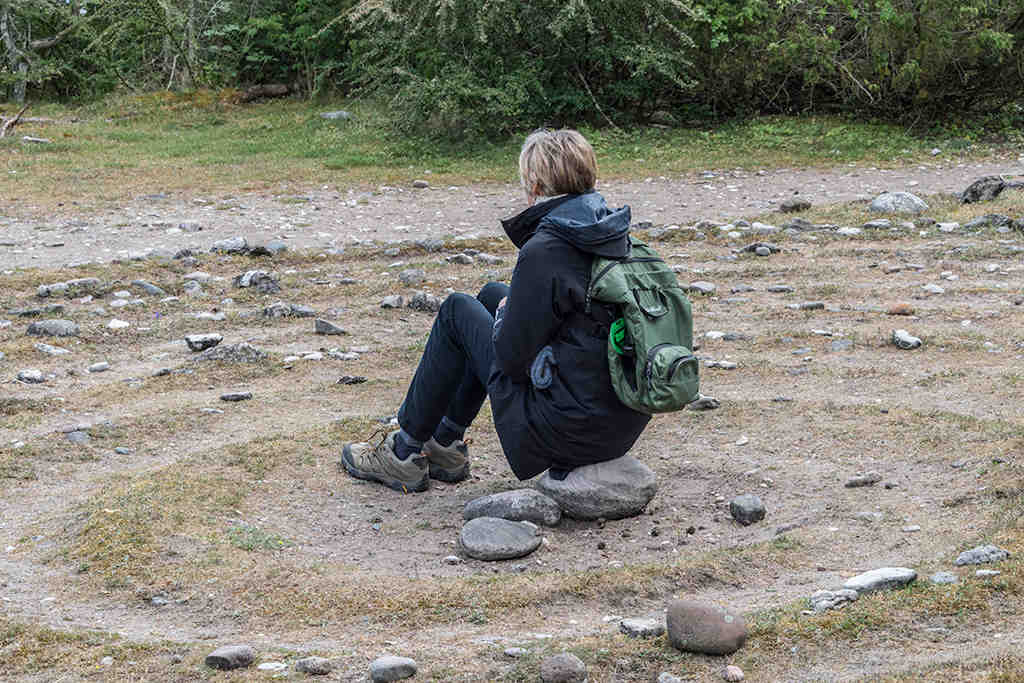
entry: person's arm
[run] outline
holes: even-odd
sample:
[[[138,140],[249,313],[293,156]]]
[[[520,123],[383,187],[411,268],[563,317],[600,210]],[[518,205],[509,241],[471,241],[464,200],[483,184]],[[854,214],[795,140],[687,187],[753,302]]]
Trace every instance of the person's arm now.
[[[515,382],[530,382],[529,369],[538,352],[549,342],[562,323],[564,314],[559,303],[558,277],[557,268],[553,267],[552,255],[537,239],[532,239],[521,251],[513,275],[506,303],[497,310],[494,332],[495,357],[501,370]]]

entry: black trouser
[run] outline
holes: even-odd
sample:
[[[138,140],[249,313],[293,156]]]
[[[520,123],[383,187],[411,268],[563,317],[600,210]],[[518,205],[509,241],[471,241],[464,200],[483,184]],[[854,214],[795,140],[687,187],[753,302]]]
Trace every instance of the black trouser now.
[[[460,293],[450,294],[443,303],[434,322],[425,350],[398,415],[398,421],[404,431],[416,440],[427,442],[443,417],[462,427],[468,427],[476,417],[487,395],[486,387],[494,356],[492,334],[495,311],[500,300],[508,295],[509,286],[492,282],[484,286],[476,298]]]

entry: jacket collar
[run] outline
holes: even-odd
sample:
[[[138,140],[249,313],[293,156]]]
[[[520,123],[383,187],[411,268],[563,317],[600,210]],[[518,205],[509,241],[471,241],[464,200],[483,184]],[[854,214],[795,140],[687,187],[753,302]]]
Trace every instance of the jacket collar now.
[[[567,201],[580,195],[566,194],[534,205],[514,216],[501,221],[502,226],[509,238],[517,248],[522,248],[525,244],[535,233],[541,220],[551,212]]]

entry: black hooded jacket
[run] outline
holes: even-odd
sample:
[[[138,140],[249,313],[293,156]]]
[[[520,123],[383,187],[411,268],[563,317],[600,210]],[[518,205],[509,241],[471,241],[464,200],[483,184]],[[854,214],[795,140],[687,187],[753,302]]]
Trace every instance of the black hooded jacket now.
[[[511,282],[507,304],[497,312],[494,337],[495,360],[487,386],[495,424],[504,451],[515,475],[523,481],[551,468],[566,469],[620,457],[630,449],[651,418],[620,403],[612,388],[607,359],[607,335],[612,313],[596,306],[590,316],[583,313],[594,255],[620,259],[629,253],[630,208],[610,209],[597,191],[584,194],[562,196],[534,206],[517,216],[502,222],[507,234],[520,251]],[[531,381],[530,370],[537,356],[548,345],[554,354],[554,377],[548,389],[537,389]]]

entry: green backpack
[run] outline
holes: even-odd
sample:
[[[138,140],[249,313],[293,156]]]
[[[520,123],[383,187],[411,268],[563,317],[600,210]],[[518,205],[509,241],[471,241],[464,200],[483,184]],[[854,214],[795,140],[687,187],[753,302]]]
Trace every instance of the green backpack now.
[[[607,353],[613,388],[621,402],[639,412],[652,414],[679,410],[698,397],[699,379],[699,363],[692,351],[692,318],[691,305],[675,275],[653,249],[631,237],[630,255],[620,260],[594,257],[585,310],[590,313],[592,300],[613,305],[620,316],[611,326]]]

